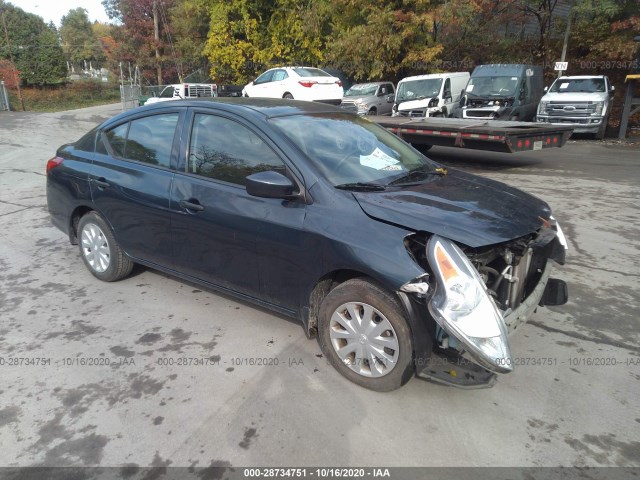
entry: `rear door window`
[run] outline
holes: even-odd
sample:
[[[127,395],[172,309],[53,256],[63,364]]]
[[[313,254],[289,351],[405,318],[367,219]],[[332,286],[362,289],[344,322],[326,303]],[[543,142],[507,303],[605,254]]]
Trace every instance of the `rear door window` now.
[[[106,133],[107,140],[116,156],[148,164],[169,168],[171,163],[171,155],[174,138],[179,116],[179,113],[169,113],[140,118],[113,128]]]

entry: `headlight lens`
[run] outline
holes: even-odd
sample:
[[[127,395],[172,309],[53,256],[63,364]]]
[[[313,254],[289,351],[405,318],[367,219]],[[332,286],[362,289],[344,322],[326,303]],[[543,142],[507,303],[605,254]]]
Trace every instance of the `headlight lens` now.
[[[565,236],[562,229],[561,229],[560,225],[557,221],[553,216],[549,216],[551,221],[555,222],[555,226],[556,234],[560,243],[564,248],[566,250],[568,250],[568,244]]]
[[[434,234],[427,243],[427,257],[437,279],[436,290],[429,304],[429,310],[441,327],[460,341],[479,364],[490,370],[506,374],[512,370],[511,357],[506,328],[504,321],[494,302],[489,295],[481,278],[462,251],[454,243]]]
[[[545,101],[541,101],[539,104],[538,109],[538,114],[542,114],[546,113],[547,106],[549,102]]]
[[[595,111],[593,115],[599,116],[600,114],[601,116],[603,112],[604,102],[602,101],[597,101],[599,102],[595,102]]]

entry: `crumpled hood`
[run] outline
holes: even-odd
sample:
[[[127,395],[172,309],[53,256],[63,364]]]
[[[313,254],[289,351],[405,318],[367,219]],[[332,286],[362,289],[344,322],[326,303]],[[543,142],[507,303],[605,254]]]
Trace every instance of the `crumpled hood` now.
[[[429,103],[433,98],[426,98],[424,99],[408,101],[404,101],[398,104],[398,110],[409,110],[419,108],[427,108]]]
[[[504,242],[520,237],[538,230],[543,223],[540,217],[548,219],[551,213],[547,204],[541,200],[520,190],[492,180],[450,169],[447,175],[430,177],[424,184],[381,192],[352,192],[365,213],[372,218],[404,227],[413,230],[437,234],[471,247],[477,247]]]

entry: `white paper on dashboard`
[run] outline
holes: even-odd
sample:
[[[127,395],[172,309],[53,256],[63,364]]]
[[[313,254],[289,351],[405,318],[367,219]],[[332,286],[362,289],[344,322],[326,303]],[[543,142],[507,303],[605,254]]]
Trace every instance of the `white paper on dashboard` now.
[[[401,170],[402,168],[399,161],[388,155],[378,148],[376,148],[370,155],[360,155],[360,164],[378,170]]]

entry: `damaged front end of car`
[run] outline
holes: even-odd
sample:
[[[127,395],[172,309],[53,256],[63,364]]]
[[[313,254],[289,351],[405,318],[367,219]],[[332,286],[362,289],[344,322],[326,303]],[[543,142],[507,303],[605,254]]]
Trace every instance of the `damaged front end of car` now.
[[[566,282],[551,278],[551,261],[564,265],[567,242],[555,219],[542,219],[542,227],[534,233],[501,244],[472,248],[459,245],[441,236],[417,233],[405,237],[405,244],[410,255],[427,273],[404,284],[399,293],[411,315],[433,319],[428,328],[434,346],[429,355],[416,354],[416,372],[419,377],[464,388],[479,388],[494,385],[497,375],[512,372],[513,366],[508,335],[529,319],[538,306],[565,304],[568,298]]]

